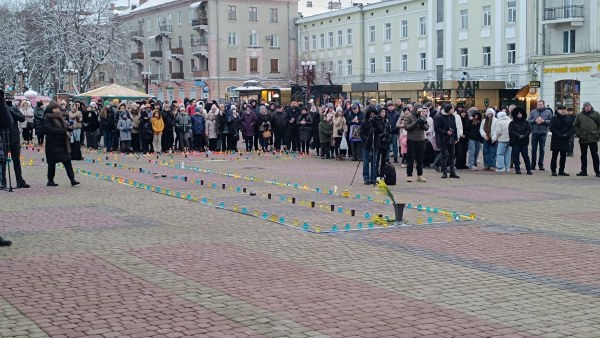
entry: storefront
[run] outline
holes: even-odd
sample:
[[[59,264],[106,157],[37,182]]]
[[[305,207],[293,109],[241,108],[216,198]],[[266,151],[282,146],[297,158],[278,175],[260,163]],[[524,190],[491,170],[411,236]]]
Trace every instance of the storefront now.
[[[310,99],[314,104],[318,106],[330,103],[336,105],[339,100],[343,96],[342,87],[341,85],[313,85],[310,89]],[[306,86],[292,86],[291,91],[291,98],[296,101],[299,100],[303,102],[306,100]]]
[[[600,108],[600,76],[600,61],[593,63],[583,63],[556,65],[546,65],[542,68],[541,75],[541,87],[539,91],[543,100],[554,109],[557,105],[562,105],[580,112],[582,103],[587,101],[592,103],[592,106],[596,109]]]

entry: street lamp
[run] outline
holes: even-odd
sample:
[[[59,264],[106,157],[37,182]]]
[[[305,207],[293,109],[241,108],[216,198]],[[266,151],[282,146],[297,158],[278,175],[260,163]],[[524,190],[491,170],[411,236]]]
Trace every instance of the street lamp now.
[[[310,107],[309,105],[310,101],[310,95],[311,85],[314,81],[315,77],[315,72],[316,64],[318,64],[314,61],[303,61],[301,62],[302,70],[302,76],[304,80],[305,80],[307,84],[306,95],[306,103],[308,107],[309,109]]]
[[[149,72],[141,72],[142,78],[142,80],[145,86],[145,92],[147,95],[149,91],[149,87],[150,77],[151,73]]]
[[[23,93],[24,91],[24,87],[23,85],[25,73],[26,75],[28,71],[24,65],[22,60],[21,59],[17,68],[15,68],[15,73],[16,73],[20,75],[20,93]]]
[[[70,95],[70,91],[74,88],[72,88],[72,75],[77,74],[78,74],[78,70],[74,69],[73,68],[73,63],[68,61],[67,68],[63,69],[63,73],[65,73],[69,75],[69,93]]]

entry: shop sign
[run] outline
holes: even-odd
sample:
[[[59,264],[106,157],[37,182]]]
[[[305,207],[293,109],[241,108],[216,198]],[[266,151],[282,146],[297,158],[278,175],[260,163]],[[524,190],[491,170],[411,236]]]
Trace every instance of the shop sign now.
[[[484,100],[484,104],[486,108],[489,107],[490,102],[489,98],[487,98]]]
[[[470,90],[479,89],[479,81],[458,81],[458,88],[456,89],[460,90],[462,89],[465,90]]]
[[[565,73],[569,72],[573,73],[578,72],[590,72],[592,68],[591,66],[582,66],[580,67],[567,67],[549,68],[545,68],[544,71],[546,73]],[[598,67],[599,71],[600,69],[600,64]]]
[[[443,81],[433,81],[429,82],[423,82],[423,90],[430,90],[443,89]]]
[[[530,81],[530,88],[540,88],[541,84],[541,82],[539,81]]]
[[[172,90],[175,88],[173,87],[166,87],[167,90]]]

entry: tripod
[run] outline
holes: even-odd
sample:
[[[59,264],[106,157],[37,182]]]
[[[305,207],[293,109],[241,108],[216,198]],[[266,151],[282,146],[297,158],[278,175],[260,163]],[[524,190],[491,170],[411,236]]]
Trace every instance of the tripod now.
[[[7,170],[8,174],[8,182],[9,188],[5,191],[9,192],[13,192],[12,182],[11,178],[10,167],[10,160],[8,156],[9,150],[8,152],[10,139],[9,129],[7,128],[8,129],[3,129],[1,130],[2,134],[1,133],[0,137],[2,137],[4,146],[6,150],[5,153],[6,163],[5,168],[2,168],[2,170]]]

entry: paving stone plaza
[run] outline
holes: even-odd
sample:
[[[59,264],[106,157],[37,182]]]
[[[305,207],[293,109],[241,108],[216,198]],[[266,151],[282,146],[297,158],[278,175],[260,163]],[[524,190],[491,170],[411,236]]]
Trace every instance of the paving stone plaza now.
[[[598,206],[600,179],[574,177],[579,168],[578,153],[566,163],[570,177],[551,177],[550,172],[534,171],[534,176],[477,171],[459,171],[460,180],[443,180],[433,169],[425,169],[427,183],[405,182],[402,168],[397,167],[398,185],[390,187],[398,200],[405,202],[404,225],[385,224],[386,217],[394,218],[394,206],[371,186],[363,185],[360,167],[354,185],[350,185],[358,162],[325,160],[290,154],[209,154],[129,156],[84,152],[85,161],[73,161],[79,186],[71,187],[63,169],[57,169],[57,187],[47,187],[44,153],[35,147],[22,150],[23,173],[31,188],[0,193],[0,235],[13,241],[13,246],[0,248],[0,337],[62,338],[89,337],[298,337],[354,337],[358,338],[461,337],[600,337],[600,213]]]

